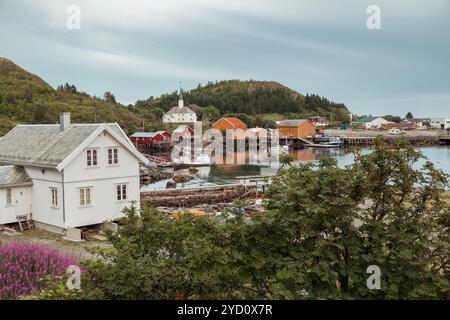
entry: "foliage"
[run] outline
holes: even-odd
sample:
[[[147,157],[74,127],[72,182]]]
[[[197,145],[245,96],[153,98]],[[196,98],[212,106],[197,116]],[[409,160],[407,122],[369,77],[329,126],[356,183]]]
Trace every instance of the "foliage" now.
[[[202,106],[214,106],[219,110],[221,115],[232,114],[245,114],[252,117],[263,114],[274,113],[284,114],[286,118],[297,117],[301,118],[314,116],[318,114],[329,116],[332,112],[334,120],[341,121],[347,121],[349,113],[345,105],[335,103],[317,95],[308,95],[304,96],[284,86],[275,82],[259,81],[248,81],[230,80],[211,83],[211,82],[204,86],[200,85],[195,89],[183,92],[184,100],[191,104],[196,104]],[[176,103],[178,99],[178,92],[173,92],[169,94],[165,94],[158,98],[150,97],[149,99],[140,101],[135,105],[145,105],[150,108],[159,108],[166,111]]]
[[[397,116],[390,115],[386,115],[381,118],[383,118],[388,121],[392,122],[399,123],[402,121],[401,117]]]
[[[75,85],[67,83],[58,86],[56,90],[40,78],[28,72],[6,59],[0,57],[0,137],[6,133],[19,123],[57,123],[59,119],[59,113],[67,111],[72,113],[73,122],[91,123],[96,122],[118,122],[127,133],[144,130],[151,131],[165,129],[161,121],[163,113],[176,104],[178,99],[178,93],[174,92],[160,96],[137,101],[134,105],[124,106],[118,103],[114,95],[108,91],[100,98],[88,94],[79,90]],[[211,124],[221,116],[235,114],[250,126],[256,125],[260,127],[275,127],[273,120],[281,115],[280,120],[284,118],[303,118],[317,115],[332,116],[334,120],[346,122],[348,118],[348,111],[345,105],[335,103],[317,95],[308,95],[304,96],[290,89],[275,82],[259,81],[246,81],[233,80],[206,84],[184,93],[184,99],[190,104],[195,104],[207,107],[197,110],[200,120],[204,114]],[[261,115],[272,114],[270,119],[263,119]]]
[[[141,115],[129,108],[116,103],[113,95],[107,92],[105,96],[106,101],[91,96],[78,90],[74,85],[65,84],[60,86],[55,90],[40,78],[24,70],[7,59],[0,58],[0,137],[6,133],[19,123],[57,123],[59,119],[59,113],[66,111],[72,113],[72,121],[89,123],[98,122],[117,122],[129,133],[142,125]],[[150,116],[148,122],[154,121]]]
[[[139,214],[135,208],[129,208],[118,234],[108,234],[114,248],[97,250],[101,259],[86,263],[79,299],[419,299],[448,299],[450,290],[449,240],[450,216],[449,204],[444,201],[444,190],[448,185],[448,177],[428,163],[422,169],[415,169],[414,165],[423,155],[401,142],[398,150],[389,149],[379,140],[371,153],[363,155],[356,151],[354,164],[341,169],[333,159],[325,158],[316,163],[294,165],[282,170],[272,180],[267,196],[270,200],[264,213],[247,215],[248,203],[237,202],[217,217],[196,217],[186,213],[178,220],[145,206]],[[367,269],[372,264],[381,268],[381,290],[369,290],[365,284],[369,276]]]
[[[389,299],[448,298],[449,288],[449,206],[443,201],[445,189],[448,185],[448,177],[428,163],[419,171],[412,166],[422,157],[420,153],[402,143],[399,150],[390,150],[379,140],[372,153],[364,155],[357,153],[355,164],[342,169],[338,167],[335,160],[324,159],[318,164],[307,164],[285,170],[274,179],[269,195],[272,200],[269,206],[268,220],[267,230],[283,230],[279,233],[269,233],[278,236],[270,239],[271,243],[281,244],[264,253],[275,263],[271,267],[279,270],[281,278],[275,282],[283,297],[298,297],[299,287],[310,298],[366,298]],[[382,285],[380,290],[369,290],[365,285],[367,277],[366,268],[371,265],[380,266],[382,274]]]
[[[220,118],[220,110],[213,106],[207,106],[209,107],[202,108],[202,115],[208,120],[210,124],[212,124]]]
[[[42,245],[25,243],[19,243],[16,242],[4,245],[0,245],[0,300],[13,299],[35,293],[46,287],[44,283],[40,280],[46,276],[58,276],[64,274],[69,265],[75,265],[76,261],[71,257],[61,254],[57,251]]]

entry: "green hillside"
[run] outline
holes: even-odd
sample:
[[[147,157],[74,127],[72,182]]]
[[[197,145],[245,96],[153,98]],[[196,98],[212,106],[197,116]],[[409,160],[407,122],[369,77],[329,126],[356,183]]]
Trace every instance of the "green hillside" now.
[[[251,81],[229,80],[213,83],[209,83],[204,86],[200,85],[196,88],[192,90],[184,92],[184,96],[185,104],[195,104],[203,107],[212,106],[216,107],[219,111],[221,115],[230,114],[246,114],[255,118],[267,114],[281,114],[285,117],[291,118],[296,117],[307,117],[316,115],[329,116],[333,114],[334,120],[347,121],[349,112],[345,105],[332,102],[322,97],[315,95],[303,95],[291,89],[276,82],[268,81]],[[146,100],[141,100],[136,103],[137,108],[151,109],[167,111],[170,107],[176,105],[178,98],[178,92],[163,95],[159,98],[151,97]]]
[[[113,94],[107,93],[101,98],[93,97],[86,93],[78,91],[74,85],[64,84],[55,89],[39,77],[28,72],[6,58],[0,58],[0,137],[6,133],[19,123],[57,123],[61,112],[66,111],[71,112],[73,122],[118,122],[128,134],[141,129],[143,120],[147,130],[157,130],[169,128],[162,124],[161,119],[163,113],[176,104],[178,99],[178,92],[174,92],[155,97],[137,101],[135,105],[126,107],[116,102]],[[231,115],[239,117],[250,126],[274,126],[273,121],[288,118],[301,118],[319,115],[330,117],[338,121],[347,121],[349,112],[345,105],[335,103],[316,95],[303,95],[276,82],[266,81],[251,81],[229,80],[201,85],[194,89],[184,92],[184,99],[186,105],[195,104],[201,107],[194,108],[201,120],[204,114],[210,122],[222,116]]]
[[[117,122],[127,131],[132,131],[142,124],[141,116],[131,110],[112,101],[107,102],[103,99],[92,97],[85,93],[77,91],[76,87],[69,85],[61,86],[56,90],[39,77],[28,72],[7,59],[0,57],[0,137],[6,133],[19,123],[54,123],[58,122],[60,112],[67,111],[72,113],[72,122]]]

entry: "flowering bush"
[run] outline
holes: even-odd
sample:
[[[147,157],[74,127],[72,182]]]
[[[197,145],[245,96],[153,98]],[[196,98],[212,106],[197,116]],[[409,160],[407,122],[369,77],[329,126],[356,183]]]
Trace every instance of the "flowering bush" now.
[[[42,279],[47,276],[59,276],[65,273],[68,266],[77,264],[76,260],[55,250],[39,244],[21,243],[16,242],[4,245],[0,244],[0,300],[11,299],[16,299],[21,296],[29,295],[40,291],[45,285]]]

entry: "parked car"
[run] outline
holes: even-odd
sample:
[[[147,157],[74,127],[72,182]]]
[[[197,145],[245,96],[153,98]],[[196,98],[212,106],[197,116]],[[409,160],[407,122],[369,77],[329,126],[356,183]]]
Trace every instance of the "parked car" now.
[[[404,133],[399,129],[389,129],[388,132],[388,134],[394,135],[398,135]]]

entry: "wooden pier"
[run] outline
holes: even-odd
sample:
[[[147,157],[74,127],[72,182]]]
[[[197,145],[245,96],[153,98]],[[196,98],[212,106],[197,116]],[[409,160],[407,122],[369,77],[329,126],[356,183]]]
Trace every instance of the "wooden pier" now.
[[[440,144],[445,145],[450,145],[450,133],[446,135],[441,135],[439,136],[439,140]]]
[[[414,145],[426,145],[439,144],[441,140],[439,136],[415,136],[399,135],[395,136],[391,135],[381,135],[384,141],[388,143],[395,143],[400,139],[404,139]],[[379,136],[356,136],[352,137],[344,136],[337,136],[343,141],[345,146],[369,146],[373,144],[378,137]]]
[[[186,207],[188,208],[196,205],[205,204],[227,203],[242,198],[252,198],[257,196],[258,192],[258,187],[254,185],[236,184],[229,184],[231,185],[215,186],[210,186],[191,188],[158,190],[154,191],[141,192],[141,202],[153,205],[154,206],[179,207]]]

